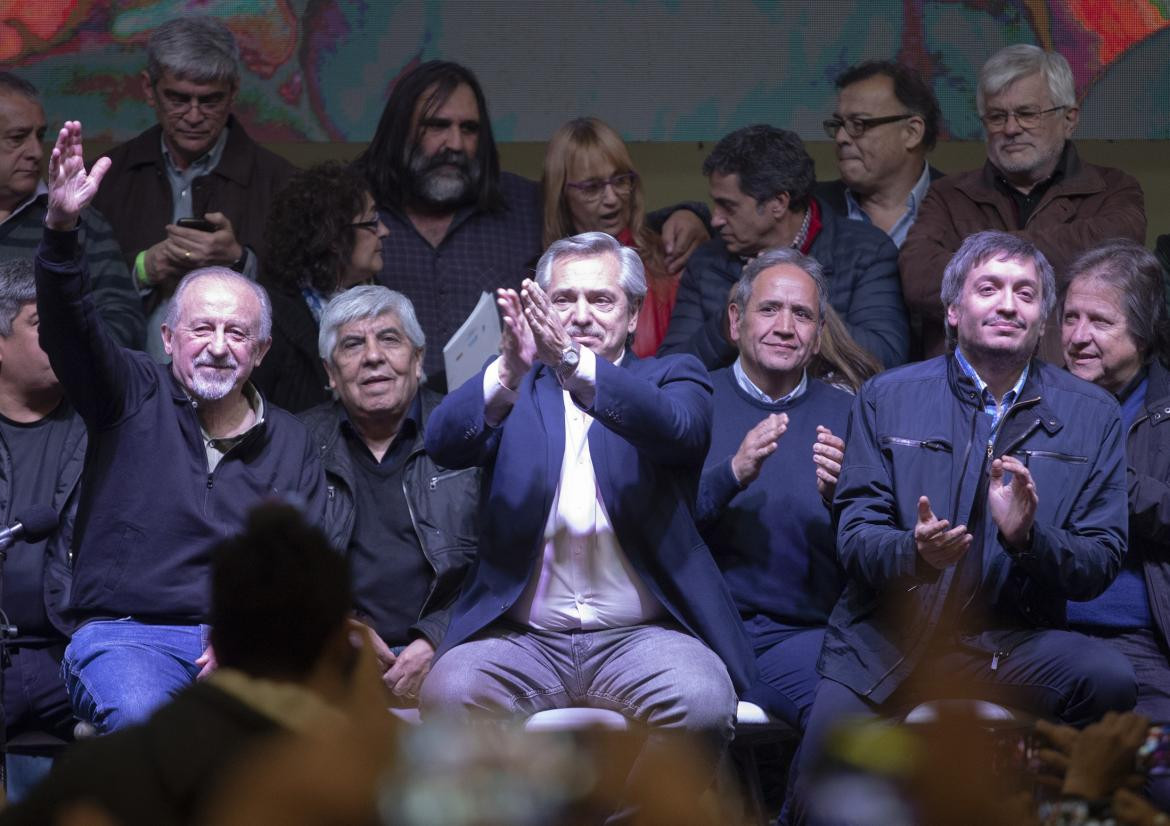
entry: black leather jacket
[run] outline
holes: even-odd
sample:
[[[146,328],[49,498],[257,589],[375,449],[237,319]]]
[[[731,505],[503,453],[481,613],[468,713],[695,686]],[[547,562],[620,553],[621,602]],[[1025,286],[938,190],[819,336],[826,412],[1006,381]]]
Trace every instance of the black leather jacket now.
[[[424,452],[425,423],[442,396],[425,388],[420,388],[422,413],[417,436],[406,463],[403,480],[404,494],[420,546],[433,571],[428,594],[417,621],[410,630],[423,636],[437,648],[443,639],[450,617],[450,608],[459,591],[478,544],[478,514],[480,472],[474,468],[452,471],[438,465]],[[345,412],[340,402],[331,400],[299,415],[317,444],[326,475],[327,489],[325,531],[334,546],[344,552],[348,547],[354,526],[355,474],[340,428]]]
[[[1170,641],[1170,370],[1155,360],[1150,366],[1145,411],[1131,426],[1126,443],[1129,520],[1129,553],[1137,555],[1141,561],[1154,623],[1164,642]]]

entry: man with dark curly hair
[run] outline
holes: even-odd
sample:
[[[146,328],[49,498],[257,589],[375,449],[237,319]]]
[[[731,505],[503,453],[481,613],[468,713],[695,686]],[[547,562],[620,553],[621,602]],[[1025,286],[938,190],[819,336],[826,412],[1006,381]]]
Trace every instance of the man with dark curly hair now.
[[[816,259],[825,270],[830,301],[856,341],[888,367],[905,362],[908,348],[908,328],[897,270],[897,249],[881,230],[842,217],[812,194],[815,183],[813,162],[796,133],[766,125],[741,128],[722,139],[703,165],[714,207],[711,224],[722,236],[704,243],[689,261],[680,282],[675,308],[659,354],[686,352],[696,354],[709,370],[730,365],[738,352],[729,336],[726,311],[729,291],[738,280],[745,262],[767,249],[786,245]]]

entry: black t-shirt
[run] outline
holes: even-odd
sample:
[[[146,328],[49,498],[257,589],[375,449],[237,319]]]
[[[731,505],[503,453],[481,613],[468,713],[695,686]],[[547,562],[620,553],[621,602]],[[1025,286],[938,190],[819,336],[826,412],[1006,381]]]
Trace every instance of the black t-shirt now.
[[[58,481],[60,465],[70,458],[62,455],[70,427],[71,410],[62,402],[51,414],[34,423],[16,423],[0,415],[0,436],[12,459],[12,478],[8,487],[11,497],[7,510],[2,514],[5,527],[26,514],[30,506],[52,504]],[[3,608],[11,623],[18,627],[17,643],[59,639],[60,634],[49,621],[44,604],[44,555],[48,539],[35,542],[18,541],[10,548],[4,569]]]
[[[342,428],[355,472],[355,520],[353,534],[347,549],[355,607],[389,646],[401,646],[410,643],[409,629],[417,621],[432,584],[433,570],[422,551],[412,521],[403,486],[405,464],[417,435],[416,417],[405,419],[398,435],[379,463],[349,423],[344,421]]]

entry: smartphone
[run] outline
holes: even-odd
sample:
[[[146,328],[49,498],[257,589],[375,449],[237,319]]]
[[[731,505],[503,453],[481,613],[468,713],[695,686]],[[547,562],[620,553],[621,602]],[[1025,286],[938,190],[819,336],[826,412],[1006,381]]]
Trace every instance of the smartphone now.
[[[205,219],[192,217],[184,217],[177,220],[177,226],[208,233],[216,231],[217,225]]]
[[[1139,748],[1137,754],[1137,765],[1139,769],[1152,776],[1170,775],[1170,725],[1160,724],[1150,726],[1146,739]]]

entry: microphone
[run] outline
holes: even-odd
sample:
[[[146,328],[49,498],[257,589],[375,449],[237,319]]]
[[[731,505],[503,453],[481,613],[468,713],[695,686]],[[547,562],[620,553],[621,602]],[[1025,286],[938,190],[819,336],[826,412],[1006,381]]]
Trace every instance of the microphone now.
[[[6,550],[18,541],[29,541],[34,542],[45,538],[57,528],[59,523],[59,516],[57,512],[45,505],[36,505],[28,507],[23,514],[18,516],[11,526],[0,530],[0,551]]]

